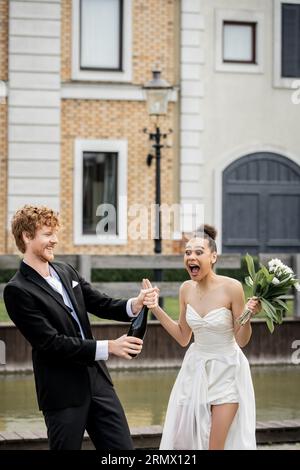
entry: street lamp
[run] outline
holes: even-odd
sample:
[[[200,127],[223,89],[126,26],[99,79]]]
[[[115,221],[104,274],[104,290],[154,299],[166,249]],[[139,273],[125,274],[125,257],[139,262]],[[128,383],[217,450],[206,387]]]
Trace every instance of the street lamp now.
[[[151,116],[156,116],[155,132],[148,132],[146,128],[144,131],[148,134],[150,141],[154,142],[152,146],[154,153],[147,156],[147,165],[151,166],[153,158],[156,160],[156,170],[155,187],[156,191],[155,204],[155,226],[154,252],[158,254],[162,252],[161,235],[161,216],[160,212],[161,200],[161,150],[164,146],[161,142],[161,140],[166,138],[168,134],[166,133],[161,133],[159,125],[159,117],[167,115],[168,103],[172,87],[167,81],[161,78],[161,71],[156,69],[152,71],[153,78],[143,86],[146,96],[148,114]],[[154,269],[154,279],[158,282],[162,280],[162,269]]]
[[[151,80],[146,83],[143,87],[144,91],[145,89],[147,103],[148,113],[151,116],[162,116],[167,114],[170,91],[172,88],[170,84],[165,80],[160,77],[162,71],[158,70],[153,70],[152,73],[153,76]]]

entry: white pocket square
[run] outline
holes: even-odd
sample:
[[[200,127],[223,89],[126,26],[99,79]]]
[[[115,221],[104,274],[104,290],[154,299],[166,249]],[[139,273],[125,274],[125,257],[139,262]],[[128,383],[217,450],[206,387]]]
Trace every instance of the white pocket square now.
[[[78,284],[78,282],[73,280],[72,281],[72,288],[76,287]]]

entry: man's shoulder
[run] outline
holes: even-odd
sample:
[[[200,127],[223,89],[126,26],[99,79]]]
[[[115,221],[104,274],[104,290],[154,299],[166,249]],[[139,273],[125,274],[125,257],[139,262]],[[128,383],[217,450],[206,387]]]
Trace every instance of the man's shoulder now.
[[[16,291],[23,290],[24,286],[24,283],[25,279],[21,272],[18,270],[14,275],[7,283],[4,288],[3,295],[7,294],[8,292],[12,293]]]
[[[17,271],[7,283],[6,286],[10,285],[13,286],[18,286],[21,282],[22,284],[22,280],[24,280],[24,278],[20,270],[18,269]]]

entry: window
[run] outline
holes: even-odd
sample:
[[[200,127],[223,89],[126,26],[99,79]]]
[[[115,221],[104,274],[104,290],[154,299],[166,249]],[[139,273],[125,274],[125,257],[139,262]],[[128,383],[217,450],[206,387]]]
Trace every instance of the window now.
[[[223,21],[223,62],[242,63],[256,63],[256,23],[237,22],[229,21]]]
[[[83,234],[95,234],[99,219],[97,216],[97,210],[100,204],[109,204],[116,208],[117,206],[117,153],[105,152],[83,152],[83,184],[82,195],[83,199],[82,208]],[[110,221],[103,227],[105,232],[110,233],[117,234],[117,219],[112,212]]]
[[[300,4],[281,4],[282,12],[282,35],[281,39],[282,45],[282,61],[281,65],[282,77],[291,77],[300,78]]]
[[[80,68],[94,70],[122,70],[122,32],[123,16],[122,12],[123,0],[81,0],[80,29]]]
[[[72,0],[72,78],[76,80],[101,81],[131,81],[132,30],[132,20],[131,16],[132,4],[132,0]]]
[[[75,147],[74,203],[74,244],[126,244],[127,233],[127,142],[122,140],[76,140]]]
[[[274,0],[274,86],[282,88],[294,88],[295,83],[295,79],[300,78],[300,0]]]
[[[216,71],[227,72],[252,73],[263,73],[263,42],[264,20],[264,14],[261,12],[239,9],[241,10],[216,10]]]

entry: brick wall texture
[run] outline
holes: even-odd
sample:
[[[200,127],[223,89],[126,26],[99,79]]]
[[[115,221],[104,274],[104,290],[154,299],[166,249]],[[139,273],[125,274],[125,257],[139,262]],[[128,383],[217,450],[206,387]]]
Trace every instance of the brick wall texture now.
[[[85,245],[75,246],[73,240],[73,215],[74,147],[75,139],[128,139],[128,205],[142,204],[149,209],[150,204],[155,202],[155,161],[150,168],[146,164],[146,157],[150,150],[150,143],[147,136],[143,131],[144,126],[153,131],[154,125],[147,115],[145,102],[68,99],[63,99],[61,105],[61,189],[60,212],[63,226],[60,236],[60,242],[57,252],[61,253],[130,254],[152,254],[154,249],[154,240],[128,240],[127,245]],[[132,84],[140,86],[151,78],[151,71],[155,65],[159,65],[164,78],[174,86],[178,77],[178,51],[176,51],[176,41],[179,33],[177,24],[179,0],[132,0],[132,57],[133,77]],[[177,104],[170,103],[168,115],[159,124],[163,132],[171,128],[176,132],[167,139],[171,147],[162,150],[161,173],[162,203],[174,204],[176,197],[178,167],[177,158]],[[1,186],[0,199],[0,252],[4,252],[6,242],[8,252],[17,251],[13,247],[11,237],[5,240],[6,212],[6,197],[7,125],[7,104],[0,104],[0,180]],[[71,82],[72,38],[72,0],[61,0],[61,83]],[[0,0],[0,80],[7,80],[8,72],[8,1]],[[173,253],[176,244],[166,239],[163,243],[163,253]]]
[[[65,253],[130,254],[153,254],[154,240],[128,240],[127,245],[93,245],[73,246],[73,216],[74,142],[76,138],[85,139],[128,139],[128,205],[142,204],[149,208],[150,203],[155,203],[155,163],[149,168],[146,164],[146,157],[149,152],[150,144],[146,135],[142,131],[144,127],[153,129],[153,124],[149,120],[146,110],[145,102],[85,100],[68,99],[62,101],[61,124],[61,214],[64,226],[60,238],[60,251]],[[160,64],[165,79],[174,84],[176,79],[175,58],[175,38],[177,33],[176,14],[177,0],[133,0],[133,84],[141,85],[151,78],[151,70],[155,64]],[[72,4],[71,0],[62,0],[62,47],[61,72],[62,82],[70,82],[71,78]],[[173,204],[176,183],[174,179],[174,167],[176,163],[176,148],[162,149],[161,175],[162,203]],[[167,117],[160,123],[163,131],[176,127],[176,104],[170,103]],[[173,252],[173,242],[166,239],[163,243],[163,252],[167,254]],[[167,143],[173,142],[171,136]]]

